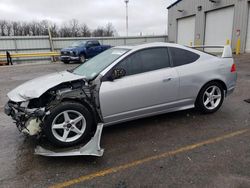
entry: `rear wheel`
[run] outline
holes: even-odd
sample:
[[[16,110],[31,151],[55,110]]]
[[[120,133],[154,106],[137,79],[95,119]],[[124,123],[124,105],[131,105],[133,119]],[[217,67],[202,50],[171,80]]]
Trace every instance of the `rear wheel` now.
[[[52,109],[50,114],[45,120],[45,125],[44,130],[45,134],[50,142],[54,145],[64,147],[72,146],[80,143],[84,140],[87,139],[90,133],[93,123],[92,119],[91,114],[84,106],[78,103],[70,102],[63,102],[53,109]]]
[[[196,105],[197,108],[203,113],[213,113],[217,111],[221,106],[224,100],[224,92],[223,88],[220,83],[215,82],[211,82],[207,84],[201,89],[201,90],[197,98]]]

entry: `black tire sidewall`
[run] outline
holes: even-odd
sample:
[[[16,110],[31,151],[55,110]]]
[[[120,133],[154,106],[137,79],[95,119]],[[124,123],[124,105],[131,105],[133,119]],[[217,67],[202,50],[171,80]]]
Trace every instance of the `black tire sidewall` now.
[[[217,82],[209,82],[209,83],[202,87],[202,89],[201,89],[197,98],[196,103],[195,105],[197,109],[201,112],[206,114],[213,113],[219,110],[219,109],[223,103],[225,95],[224,97],[224,90],[221,84]],[[218,106],[215,109],[211,110],[206,108],[203,102],[203,98],[204,94],[207,89],[208,88],[212,86],[216,86],[220,89],[222,97],[220,102]]]
[[[69,64],[71,62],[69,61],[61,61],[65,64]]]
[[[44,132],[49,141],[52,144],[56,146],[63,147],[69,147],[80,143],[87,139],[88,139],[90,133],[93,125],[93,119],[90,112],[85,108],[82,104],[73,102],[63,102],[61,103],[51,110],[50,115],[47,116],[44,121]],[[78,139],[72,142],[63,142],[55,138],[55,137],[52,132],[52,123],[55,117],[62,112],[66,110],[74,110],[80,112],[84,117],[86,121],[86,128],[84,134]]]

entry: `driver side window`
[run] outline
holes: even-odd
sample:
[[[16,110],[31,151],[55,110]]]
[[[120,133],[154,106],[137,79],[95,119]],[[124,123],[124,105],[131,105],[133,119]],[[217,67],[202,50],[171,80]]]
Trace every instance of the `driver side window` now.
[[[116,68],[121,68],[125,70],[126,72],[126,76],[138,74],[142,73],[156,70],[164,68],[170,67],[170,62],[167,48],[152,48],[143,50],[136,52],[128,57],[126,58],[117,65]]]
[[[90,47],[88,48],[93,47],[93,42],[89,41],[87,44],[87,46]]]

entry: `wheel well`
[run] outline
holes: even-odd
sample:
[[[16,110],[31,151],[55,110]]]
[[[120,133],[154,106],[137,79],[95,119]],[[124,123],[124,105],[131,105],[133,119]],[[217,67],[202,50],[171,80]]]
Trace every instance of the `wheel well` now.
[[[212,80],[204,84],[200,89],[198,94],[196,98],[196,102],[198,97],[199,96],[201,91],[203,87],[212,82],[216,82],[220,84],[225,92],[226,95],[227,90],[227,86],[226,85],[223,81],[216,79],[214,80]]]
[[[64,102],[73,102],[82,104],[82,105],[88,109],[86,110],[90,110],[88,111],[93,115],[93,119],[94,123],[93,129],[96,129],[98,121],[98,116],[92,107],[86,102],[82,100],[78,99],[65,98],[61,101]]]
[[[219,80],[214,80],[210,81],[207,83],[206,84],[213,82],[216,82],[220,84],[223,88],[223,91],[224,89],[226,93],[227,91],[227,87],[225,83],[223,81]]]

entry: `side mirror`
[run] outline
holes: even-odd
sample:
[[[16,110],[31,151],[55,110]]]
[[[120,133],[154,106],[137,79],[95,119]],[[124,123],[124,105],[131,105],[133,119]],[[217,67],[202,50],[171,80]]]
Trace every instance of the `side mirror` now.
[[[111,79],[113,80],[121,78],[125,76],[126,75],[126,71],[124,69],[120,68],[117,68],[112,71]]]

